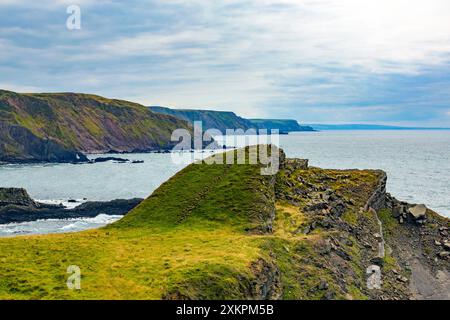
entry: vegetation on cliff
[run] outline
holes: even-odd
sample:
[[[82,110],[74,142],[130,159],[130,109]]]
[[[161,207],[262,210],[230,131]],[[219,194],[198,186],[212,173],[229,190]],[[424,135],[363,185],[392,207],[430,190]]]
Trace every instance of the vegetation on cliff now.
[[[104,228],[71,234],[16,237],[0,240],[0,299],[35,299],[225,299],[405,299],[413,296],[408,285],[411,274],[405,259],[393,245],[383,258],[378,256],[380,237],[379,214],[385,226],[382,232],[387,243],[397,240],[390,234],[398,227],[401,233],[410,233],[409,228],[420,231],[423,225],[408,224],[402,225],[394,218],[385,200],[385,173],[373,170],[327,170],[307,167],[307,162],[294,159],[285,161],[282,153],[282,168],[276,176],[261,176],[259,165],[192,164],[167,181],[148,198],[121,220]],[[381,289],[369,290],[366,285],[368,265],[378,264],[382,268],[383,280]],[[68,290],[65,285],[68,265],[79,265],[82,275],[81,290]],[[436,233],[448,226],[448,220],[429,217]],[[439,267],[448,268],[448,260],[441,259]],[[386,206],[377,213],[372,206]],[[414,254],[422,254],[419,247]],[[403,243],[396,243],[402,249]]]
[[[10,162],[19,161],[68,161],[84,160],[82,153],[116,151],[123,152],[144,151],[171,148],[170,138],[173,131],[178,128],[190,128],[186,122],[170,116],[153,113],[145,107],[138,104],[126,101],[109,99],[93,95],[69,93],[21,94],[0,90],[0,161]]]
[[[296,120],[266,119],[247,119],[237,116],[235,113],[231,112],[204,110],[172,109],[164,107],[149,107],[152,111],[163,114],[171,115],[189,122],[192,124],[196,121],[202,121],[203,129],[219,129],[224,135],[227,129],[235,130],[237,129],[241,129],[245,131],[249,129],[264,129],[268,130],[275,129],[283,133],[302,131],[315,131],[310,127],[299,125]]]
[[[170,115],[186,121],[193,125],[194,121],[202,121],[203,130],[213,129],[217,129],[221,131],[225,134],[225,130],[230,129],[239,129],[246,130],[253,127],[249,120],[242,118],[231,112],[204,110],[171,109],[164,107],[149,107],[153,112]]]

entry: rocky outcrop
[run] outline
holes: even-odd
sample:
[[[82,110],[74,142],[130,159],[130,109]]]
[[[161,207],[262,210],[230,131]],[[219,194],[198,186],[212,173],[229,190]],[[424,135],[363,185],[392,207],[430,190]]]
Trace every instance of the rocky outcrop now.
[[[250,288],[249,297],[256,300],[277,300],[281,298],[283,293],[283,289],[280,270],[274,265],[269,263],[263,259],[259,259],[251,265],[250,269],[255,277],[251,284]]]
[[[379,170],[379,180],[378,184],[367,202],[364,208],[365,212],[372,208],[376,211],[378,211],[386,207],[386,194],[387,174],[383,171]]]
[[[11,206],[15,206],[32,207],[36,208],[38,206],[30,197],[25,189],[19,188],[0,188],[0,207]]]
[[[66,162],[73,163],[84,162],[88,160],[85,155],[72,149],[67,148],[52,140],[38,137],[26,128],[19,125],[9,124],[3,121],[0,121],[0,162],[9,163],[49,162]]]
[[[83,203],[73,209],[67,209],[61,205],[51,205],[39,203],[31,199],[26,190],[15,188],[0,188],[0,224],[16,223],[46,219],[60,219],[81,218],[94,217],[100,214],[115,215],[124,215],[139,204],[144,199],[135,199],[123,200],[119,199],[106,202],[89,202]]]

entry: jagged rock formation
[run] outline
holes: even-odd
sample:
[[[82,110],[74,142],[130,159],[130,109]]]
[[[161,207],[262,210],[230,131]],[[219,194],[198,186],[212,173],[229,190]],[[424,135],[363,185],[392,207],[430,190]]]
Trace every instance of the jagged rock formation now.
[[[191,130],[187,122],[170,116],[153,113],[143,106],[126,101],[109,99],[93,95],[69,93],[41,94],[21,94],[8,91],[0,90],[0,162],[79,162],[87,160],[83,153],[104,152],[132,152],[171,149],[174,143],[170,141],[172,131],[179,128]]]
[[[85,155],[70,148],[66,148],[54,141],[45,138],[41,138],[35,135],[28,129],[19,125],[11,124],[4,122],[2,122],[0,118],[0,163],[31,162],[83,162],[88,160]]]
[[[123,200],[119,199],[106,202],[86,202],[73,209],[68,210],[61,205],[50,205],[37,202],[31,199],[26,190],[19,188],[0,188],[0,224],[15,223],[40,220],[45,219],[62,219],[95,217],[100,214],[115,215],[124,215],[138,205],[143,199],[137,199]]]

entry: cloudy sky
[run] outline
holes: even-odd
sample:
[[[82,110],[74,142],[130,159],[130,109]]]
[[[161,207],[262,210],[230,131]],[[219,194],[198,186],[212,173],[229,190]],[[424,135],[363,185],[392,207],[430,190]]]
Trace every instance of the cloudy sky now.
[[[131,0],[126,1],[106,0],[0,0],[0,88],[24,92],[51,92],[68,91],[94,93],[109,97],[127,99],[145,104],[189,108],[203,108],[234,111],[243,116],[294,118],[302,122],[343,123],[369,123],[438,126],[450,126],[450,0],[229,0]],[[81,30],[66,29],[67,6],[74,4],[81,8]]]

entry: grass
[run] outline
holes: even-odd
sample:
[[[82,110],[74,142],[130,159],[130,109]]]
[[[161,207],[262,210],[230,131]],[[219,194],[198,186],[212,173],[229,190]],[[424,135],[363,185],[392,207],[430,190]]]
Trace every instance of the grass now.
[[[318,248],[331,233],[323,230],[309,235],[298,233],[298,228],[309,221],[301,206],[275,199],[275,189],[280,187],[279,181],[275,187],[272,177],[261,176],[259,165],[215,165],[193,164],[175,175],[123,219],[104,228],[69,234],[26,236],[0,239],[0,299],[150,299],[173,298],[208,299],[252,299],[251,290],[259,276],[251,266],[262,259],[280,270],[282,283],[283,299],[322,299],[325,292],[315,289],[323,279],[327,281],[338,299],[345,299],[349,291],[354,298],[364,298],[349,275],[347,288],[338,286],[338,274],[334,271],[332,263],[318,254]],[[82,275],[81,290],[68,290],[66,286],[67,268],[70,264],[80,266]],[[280,175],[285,177],[301,174],[312,183],[320,183],[317,175],[326,173],[318,168],[289,174],[283,170]],[[361,171],[355,171],[350,188],[373,179]],[[274,212],[273,233],[267,232]],[[327,175],[339,175],[339,171],[326,171]],[[340,190],[346,194],[345,183],[341,182]]]
[[[170,144],[171,133],[178,128],[190,129],[186,122],[170,117],[164,116],[150,112],[147,107],[127,101],[109,99],[94,95],[67,93],[41,94],[22,94],[0,91],[0,120],[26,128],[38,138],[49,139],[58,143],[66,149],[75,149],[82,152],[89,152],[106,149],[120,150],[127,145],[130,149],[165,148]],[[15,103],[10,102],[12,97]]]

